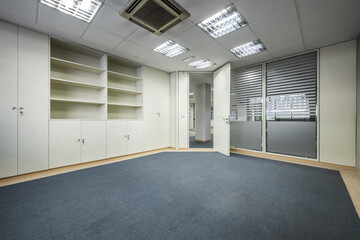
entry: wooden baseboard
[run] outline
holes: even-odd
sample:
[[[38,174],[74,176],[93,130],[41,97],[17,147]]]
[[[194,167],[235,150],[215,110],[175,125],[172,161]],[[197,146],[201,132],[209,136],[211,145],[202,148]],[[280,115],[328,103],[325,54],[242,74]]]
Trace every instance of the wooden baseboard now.
[[[199,140],[195,139],[196,142],[203,142],[201,143],[211,142],[211,140]]]
[[[186,149],[172,150],[166,150],[164,151],[171,152],[215,152],[215,150],[211,148],[188,148],[190,149]]]
[[[33,180],[42,178],[70,172],[104,165],[114,163],[131,159],[139,157],[146,156],[163,152],[170,149],[168,148],[161,148],[163,149],[158,149],[144,152],[117,157],[100,160],[84,163],[77,164],[73,165],[50,169],[42,171],[25,174],[4,178],[0,179],[0,187]]]
[[[310,160],[305,160],[294,157],[277,155],[269,153],[263,153],[251,151],[236,149],[231,148],[231,152],[236,154],[240,154],[257,157],[286,162],[300,164],[304,165],[317,167],[335,170],[342,170],[340,169],[349,170],[356,170],[356,168],[354,167],[347,166],[328,163],[326,163]]]

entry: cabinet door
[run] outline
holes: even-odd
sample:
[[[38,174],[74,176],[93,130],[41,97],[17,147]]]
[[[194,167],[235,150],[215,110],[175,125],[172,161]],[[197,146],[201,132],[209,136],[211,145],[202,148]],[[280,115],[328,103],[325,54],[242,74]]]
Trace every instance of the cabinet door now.
[[[169,74],[153,69],[144,66],[143,71],[143,84],[144,88],[143,92],[144,102],[143,112],[144,114],[144,151],[152,150],[169,146],[170,118],[170,78]]]
[[[157,105],[159,114],[158,119],[158,130],[157,134],[158,140],[158,148],[162,148],[169,147],[170,145],[170,101],[171,103],[170,94],[170,83],[171,82],[166,79],[162,79],[159,83],[158,89],[161,93],[162,99],[161,101],[158,101]]]
[[[131,154],[141,152],[143,151],[143,122],[141,121],[127,121],[127,133],[129,136],[127,143],[127,154]]]
[[[0,128],[0,178],[12,176],[17,174],[17,95],[17,27],[0,21],[0,53],[1,51],[0,60]]]
[[[126,143],[127,139],[126,137],[127,133],[126,128],[126,121],[115,121],[110,120],[112,121],[107,121],[107,158],[117,157],[118,156],[125,155],[126,153]]]
[[[18,173],[20,174],[48,169],[48,139],[49,95],[49,37],[23,28],[18,28],[18,103],[19,108],[18,125]]]
[[[86,162],[98,160],[106,158],[106,121],[82,121],[82,139],[81,162]]]
[[[56,121],[50,121],[50,125],[49,154],[49,168],[55,168],[63,166],[71,165],[80,163],[81,157],[81,121],[70,121],[66,120],[62,121],[54,120]]]

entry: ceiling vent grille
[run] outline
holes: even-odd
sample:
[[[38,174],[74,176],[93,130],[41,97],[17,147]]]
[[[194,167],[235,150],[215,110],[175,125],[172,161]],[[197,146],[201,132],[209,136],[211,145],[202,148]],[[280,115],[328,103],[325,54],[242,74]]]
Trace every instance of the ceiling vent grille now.
[[[177,3],[173,0],[133,0],[120,14],[121,16],[135,23],[149,31],[154,33],[160,35],[171,28],[178,24],[190,16],[188,12]]]

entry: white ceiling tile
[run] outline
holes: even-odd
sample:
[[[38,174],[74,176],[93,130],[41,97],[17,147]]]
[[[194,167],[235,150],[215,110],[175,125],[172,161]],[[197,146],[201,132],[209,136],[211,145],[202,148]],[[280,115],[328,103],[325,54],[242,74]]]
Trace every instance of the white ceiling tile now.
[[[177,42],[186,48],[192,50],[203,44],[207,42],[212,41],[212,38],[196,26],[193,27],[185,31],[172,39]]]
[[[292,46],[287,46],[283,48],[270,50],[269,51],[271,55],[274,59],[277,58],[285,57],[289,56],[303,52],[304,52],[304,47],[301,45],[296,45]]]
[[[175,61],[184,62],[183,60],[190,57],[195,57],[193,58],[186,63],[189,63],[191,61],[196,61],[195,59],[199,60],[202,58],[198,56],[198,55],[191,51],[188,51],[184,53],[177,56],[173,58]]]
[[[215,40],[218,42],[229,50],[233,48],[241,45],[251,41],[257,40],[257,38],[250,29],[250,28],[246,26],[246,27],[239,29],[217,39]]]
[[[295,27],[290,28],[280,32],[274,34],[263,38],[262,41],[267,49],[271,50],[273,49],[277,49],[291,45],[302,45],[302,39],[301,32],[299,26],[295,26]]]
[[[39,15],[39,24],[53,29],[57,31],[63,32],[69,35],[75,36],[80,38],[82,36],[89,24],[76,18],[71,16],[49,7],[42,4],[40,4]]]
[[[103,6],[98,14],[93,21],[92,25],[93,24],[105,30],[123,38],[127,38],[139,28],[137,25],[124,18],[119,15],[119,12],[105,5],[106,6]]]
[[[243,67],[247,66],[247,63],[241,60],[237,60],[237,61],[230,62],[231,66],[231,69],[234,69]]]
[[[216,41],[212,40],[200,46],[193,50],[193,52],[194,52],[203,58],[207,58],[212,61],[216,62],[218,64],[222,63],[225,61],[235,61],[238,59],[233,54],[218,43]]]
[[[273,57],[277,58],[292,54],[301,52],[305,50],[303,43],[301,34],[300,29],[298,26],[294,26],[296,27],[291,28],[264,38],[262,40],[265,46]]]
[[[171,61],[172,59],[165,56],[157,52],[153,51],[150,51],[142,55],[141,56],[140,58],[147,64],[155,63],[159,63],[167,61]]]
[[[237,1],[233,1],[236,7],[236,8],[246,20],[250,23],[252,23],[263,18],[275,13],[281,10],[289,7],[294,4],[294,0],[239,0]]]
[[[262,52],[248,56],[244,57],[243,60],[245,62],[249,65],[257,64],[258,63],[262,63],[264,62],[272,59],[271,55],[267,52],[269,51],[265,51],[263,52]]]
[[[1,19],[5,19],[11,21],[15,18],[19,18],[28,21],[36,22],[36,17],[37,1],[35,0],[26,0],[28,1],[20,0],[0,0],[0,17]]]
[[[127,39],[142,46],[151,49],[153,49],[162,44],[166,42],[167,40],[165,37],[156,35],[142,28],[140,28]]]
[[[117,11],[121,12],[126,5],[127,7],[128,0],[106,0],[105,2],[105,6],[106,5],[112,8]]]
[[[251,24],[250,23],[250,27],[255,34],[256,35],[260,38],[271,35],[273,34],[294,26],[299,25],[298,21],[297,12],[295,6],[293,6],[288,8],[255,22]]]
[[[196,24],[204,20],[220,11],[229,5],[231,3],[227,0],[195,0],[197,1],[191,0],[177,0],[177,2],[191,14],[190,18],[189,18],[192,22]]]
[[[148,49],[131,42],[127,40],[125,40],[118,46],[117,46],[115,50],[120,53],[121,53],[135,57],[140,57],[138,56],[145,54],[146,52],[153,51]]]
[[[163,36],[168,38],[172,38],[178,35],[188,29],[194,26],[194,25],[191,21],[187,20],[185,20],[167,31],[163,34]]]
[[[304,0],[302,1],[297,1],[297,4],[299,12],[299,16],[302,28],[302,32],[306,48],[311,49],[317,48],[356,38],[360,31],[360,16],[359,12],[360,8],[360,0],[345,0],[341,1],[335,0],[318,0],[316,1]]]
[[[115,48],[118,44],[125,40],[121,38],[105,31],[101,29],[94,26],[90,26],[82,38],[87,41],[97,44],[106,48],[111,49]]]

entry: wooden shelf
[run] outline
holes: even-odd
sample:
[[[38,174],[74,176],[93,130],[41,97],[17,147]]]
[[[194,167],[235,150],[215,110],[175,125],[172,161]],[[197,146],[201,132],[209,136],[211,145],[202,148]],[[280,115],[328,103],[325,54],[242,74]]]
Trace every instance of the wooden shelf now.
[[[113,106],[126,107],[139,108],[143,107],[142,105],[130,104],[113,103],[112,103],[108,103],[109,106]]]
[[[124,74],[112,71],[108,71],[108,75],[114,77],[124,80],[133,81],[140,81],[143,79],[133,76]]]
[[[102,102],[93,101],[83,100],[70,99],[54,98],[50,98],[51,101],[63,102],[74,103],[90,104],[99,105],[103,105],[106,103]]]
[[[51,57],[51,64],[75,69],[87,72],[95,73],[99,74],[104,72],[106,70],[95,67],[78,63],[65,60],[57,58]]]
[[[51,82],[67,85],[73,86],[84,87],[94,89],[102,89],[106,87],[104,86],[93,84],[91,84],[80,82],[69,80],[62,79],[58,78],[51,78]]]
[[[110,91],[123,93],[136,95],[138,94],[142,94],[142,92],[138,91],[130,90],[119,88],[112,87],[108,87],[109,92]]]

